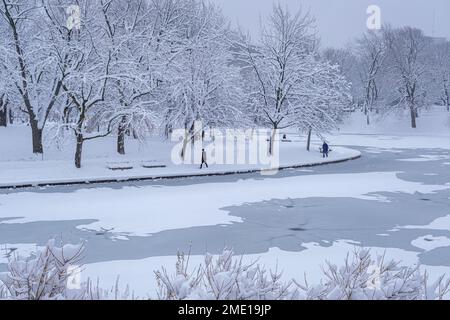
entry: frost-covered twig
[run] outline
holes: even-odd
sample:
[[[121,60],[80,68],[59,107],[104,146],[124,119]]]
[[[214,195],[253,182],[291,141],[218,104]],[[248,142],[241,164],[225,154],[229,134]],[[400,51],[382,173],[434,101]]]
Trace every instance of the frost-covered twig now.
[[[67,285],[69,280],[76,275],[79,270],[77,266],[81,260],[84,249],[84,245],[66,245],[59,247],[55,245],[55,240],[50,240],[44,249],[37,251],[33,257],[23,257],[19,255],[14,255],[10,259],[8,265],[8,272],[0,274],[0,283],[4,287],[1,289],[3,298],[22,300],[52,300],[72,298],[75,300],[80,292],[69,290]]]

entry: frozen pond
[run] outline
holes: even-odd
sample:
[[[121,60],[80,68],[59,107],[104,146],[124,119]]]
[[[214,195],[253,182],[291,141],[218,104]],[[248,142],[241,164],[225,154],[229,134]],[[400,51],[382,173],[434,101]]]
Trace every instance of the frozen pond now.
[[[239,176],[195,178],[181,181],[148,182],[123,185],[99,185],[81,189],[77,187],[54,187],[37,190],[0,191],[0,247],[11,249],[44,244],[49,238],[56,237],[67,242],[87,241],[86,263],[143,259],[151,257],[172,256],[180,249],[185,250],[192,246],[192,254],[219,253],[225,246],[233,247],[238,254],[263,254],[274,248],[290,252],[299,252],[307,249],[310,242],[326,249],[336,242],[344,239],[361,246],[398,249],[417,253],[421,263],[430,266],[450,266],[450,150],[434,148],[424,149],[380,149],[360,146],[355,148],[364,153],[361,159],[341,164],[313,168],[309,170],[286,170],[273,177],[263,177],[257,174]],[[29,212],[30,201],[42,208],[35,213]],[[6,251],[2,250],[0,269],[4,269]],[[153,203],[153,197],[164,198],[166,205],[160,201]],[[119,212],[106,214],[116,207]],[[171,212],[178,207],[179,212]]]

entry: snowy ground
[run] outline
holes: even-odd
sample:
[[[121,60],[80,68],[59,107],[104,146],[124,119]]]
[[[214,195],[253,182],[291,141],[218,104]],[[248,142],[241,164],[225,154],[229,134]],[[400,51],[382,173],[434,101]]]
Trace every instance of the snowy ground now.
[[[405,110],[383,114],[371,114],[371,126],[366,126],[366,116],[360,112],[353,113],[345,122],[341,127],[341,133],[352,134],[378,134],[401,135],[405,135],[418,137],[423,136],[448,136],[450,133],[450,113],[445,110],[445,107],[439,106],[433,106],[426,109],[421,109],[417,121],[417,128],[411,128],[409,111]]]
[[[75,168],[72,160],[73,144],[70,142],[59,150],[54,146],[47,149],[43,160],[29,155],[29,146],[30,135],[29,128],[22,126],[14,126],[10,128],[0,128],[0,180],[0,187],[28,185],[41,185],[49,183],[55,183],[115,180],[143,179],[179,176],[189,176],[203,174],[218,174],[228,172],[250,171],[271,168],[269,164],[225,164],[217,165],[210,162],[210,167],[199,171],[199,164],[191,164],[176,165],[171,158],[172,149],[177,144],[163,141],[159,138],[150,139],[145,145],[129,138],[126,146],[128,150],[127,155],[121,156],[114,152],[115,148],[115,141],[113,137],[86,143],[83,159],[83,166],[80,170]],[[312,145],[313,152],[306,152],[305,141],[297,141],[280,143],[279,163],[275,167],[285,167],[318,164],[354,158],[360,155],[358,151],[340,147],[334,147],[329,159],[323,159],[319,151],[319,145]],[[247,143],[236,144],[236,148],[245,155],[249,148]],[[132,170],[110,170],[110,164],[121,166],[132,166]],[[143,164],[153,163],[157,165],[165,165],[165,168],[144,168]],[[238,150],[233,160],[237,163]],[[8,136],[14,138],[9,140]]]
[[[191,266],[200,261],[205,251],[216,255],[226,246],[232,246],[237,253],[251,260],[257,259],[270,268],[284,269],[284,277],[302,279],[305,271],[311,281],[317,281],[320,275],[318,267],[328,260],[339,264],[355,246],[368,247],[379,253],[386,251],[388,257],[402,260],[405,266],[420,262],[434,278],[444,273],[450,274],[450,134],[442,127],[439,132],[418,135],[399,131],[383,134],[375,130],[368,135],[345,130],[329,139],[332,144],[356,149],[362,153],[361,159],[350,162],[306,169],[291,169],[266,177],[259,174],[219,177],[207,177],[84,187],[54,187],[16,191],[0,191],[0,246],[4,253],[0,261],[0,270],[4,267],[5,255],[18,248],[28,252],[36,245],[44,245],[50,237],[58,237],[67,242],[87,241],[86,264],[82,277],[100,278],[102,286],[110,287],[120,275],[122,287],[127,284],[141,297],[154,296],[156,285],[152,271],[162,266],[173,267],[177,250],[192,250]]]

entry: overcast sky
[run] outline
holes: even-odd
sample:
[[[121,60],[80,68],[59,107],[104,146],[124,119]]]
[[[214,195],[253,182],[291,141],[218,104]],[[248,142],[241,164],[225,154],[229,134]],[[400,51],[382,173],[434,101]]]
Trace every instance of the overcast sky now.
[[[381,10],[382,23],[388,23],[394,26],[403,26],[408,25],[420,28],[428,35],[450,38],[450,0],[278,0],[210,0],[213,2],[219,4],[234,25],[238,24],[255,35],[257,35],[261,17],[267,16],[270,12],[274,3],[279,2],[296,11],[301,7],[309,10],[315,16],[320,37],[324,46],[342,46],[366,30],[366,23],[368,16],[366,12],[369,5],[378,5]]]

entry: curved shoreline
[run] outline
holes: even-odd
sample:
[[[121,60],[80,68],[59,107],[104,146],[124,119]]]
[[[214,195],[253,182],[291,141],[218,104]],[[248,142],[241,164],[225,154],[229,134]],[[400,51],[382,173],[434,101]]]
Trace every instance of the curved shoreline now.
[[[45,180],[27,183],[9,184],[0,185],[0,190],[36,188],[59,186],[93,185],[98,184],[108,184],[130,182],[155,181],[205,177],[239,175],[275,171],[281,171],[291,169],[307,168],[328,165],[341,163],[356,160],[362,157],[361,153],[353,149],[345,148],[359,154],[350,157],[342,158],[334,160],[333,159],[317,162],[297,164],[286,165],[273,169],[261,169],[261,168],[212,172],[200,173],[173,174],[161,175],[136,176],[111,178],[73,179],[69,179],[62,181],[45,181]]]

